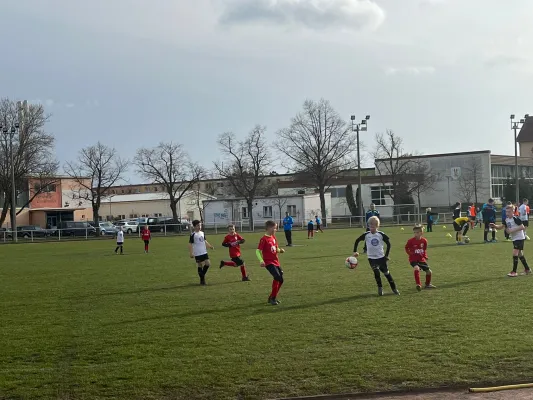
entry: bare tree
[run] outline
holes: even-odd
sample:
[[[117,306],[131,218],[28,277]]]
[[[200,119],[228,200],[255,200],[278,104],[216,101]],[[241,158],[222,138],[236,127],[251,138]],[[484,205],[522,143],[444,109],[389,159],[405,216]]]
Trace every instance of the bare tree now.
[[[193,205],[198,209],[200,216],[200,221],[204,224],[205,214],[205,210],[207,207],[215,198],[212,193],[205,193],[206,197],[200,190],[200,186],[198,182],[195,186],[194,191]]]
[[[248,210],[250,227],[253,229],[254,225],[253,208],[253,202],[256,197],[261,194],[261,190],[266,186],[266,179],[271,167],[272,161],[268,145],[266,139],[266,128],[261,126],[257,125],[247,136],[244,140],[238,141],[233,133],[225,133],[220,136],[218,142],[220,150],[224,158],[224,161],[218,161],[214,163],[215,169],[222,178],[226,179],[236,196],[244,198],[247,204]]]
[[[15,189],[19,197],[26,200],[17,213],[18,214],[32,202],[47,186],[57,182],[58,163],[54,155],[55,138],[50,134],[46,133],[45,126],[49,118],[45,113],[43,106],[39,104],[21,108],[16,102],[3,98],[0,102],[0,126],[8,128],[14,127],[17,122],[20,128],[17,135],[13,137],[12,146],[6,135],[0,142],[0,190],[4,195],[2,201],[2,210],[0,214],[0,226],[4,223],[9,208],[17,206],[11,204],[12,181],[11,176],[11,151],[13,151],[13,161],[15,180]],[[30,178],[43,184],[36,187],[30,188],[29,182]]]
[[[377,134],[375,139],[376,143],[376,147],[373,154],[375,160],[377,172],[383,186],[391,186],[392,190],[387,191],[387,195],[391,198],[394,204],[401,204],[403,200],[411,196],[419,184],[414,179],[414,175],[418,167],[417,161],[413,158],[413,154],[406,153],[403,148],[403,140],[391,130],[387,130],[385,134]]]
[[[76,198],[90,202],[93,210],[93,219],[98,230],[99,215],[102,199],[107,196],[111,187],[122,181],[127,170],[127,161],[120,158],[116,150],[99,142],[95,145],[80,149],[77,160],[65,163],[64,170],[69,177],[73,179],[76,185],[72,189]]]
[[[156,148],[142,148],[138,150],[135,161],[137,168],[137,172],[146,179],[154,183],[160,184],[169,197],[170,205],[174,221],[182,217],[178,215],[177,207],[180,201],[186,193],[190,191],[204,176],[205,172],[201,166],[191,161],[186,151],[178,144],[172,142],[166,143],[161,142]]]
[[[278,212],[278,218],[279,226],[283,225],[282,224],[283,216],[283,210],[285,209],[288,202],[288,198],[286,197],[275,196],[275,197],[270,198],[266,203],[271,206],[275,207]]]
[[[487,182],[483,179],[483,174],[481,161],[478,158],[472,157],[465,161],[461,170],[461,174],[457,180],[456,195],[461,198],[462,201],[469,203],[473,201],[477,204],[480,195],[488,192],[487,188],[488,186]]]
[[[334,182],[334,178],[342,174],[346,170],[356,167],[354,153],[356,149],[356,137],[349,126],[332,107],[328,101],[322,99],[317,102],[309,100],[305,101],[302,111],[293,118],[289,127],[281,130],[277,133],[278,137],[274,147],[289,160],[289,165],[282,165],[295,172],[305,174],[312,181],[319,193],[322,218],[326,218],[326,212],[325,193]]]
[[[437,183],[440,179],[439,174],[432,171],[429,165],[421,162],[416,166],[412,172],[412,184],[414,188],[414,195],[416,195],[418,206],[418,213],[421,214],[421,196],[424,194],[428,194],[436,191],[436,187]]]

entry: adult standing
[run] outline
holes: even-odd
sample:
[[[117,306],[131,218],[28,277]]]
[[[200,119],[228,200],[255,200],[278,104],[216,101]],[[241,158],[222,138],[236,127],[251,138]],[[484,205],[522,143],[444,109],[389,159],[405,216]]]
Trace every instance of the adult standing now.
[[[294,222],[293,218],[289,214],[289,212],[286,212],[286,215],[283,221],[284,231],[288,247],[292,247],[292,227]]]

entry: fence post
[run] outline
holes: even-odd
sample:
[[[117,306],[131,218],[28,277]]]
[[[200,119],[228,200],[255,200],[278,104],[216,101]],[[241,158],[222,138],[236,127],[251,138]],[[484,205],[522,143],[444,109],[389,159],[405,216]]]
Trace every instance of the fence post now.
[[[61,229],[58,229],[58,241],[62,240],[61,239]]]
[[[214,226],[215,230],[215,234],[218,234],[217,224],[215,220]]]
[[[33,231],[30,232],[31,236],[31,241],[34,242],[34,236]]]
[[[349,226],[351,229],[352,225],[352,216],[350,216],[349,219]]]
[[[164,228],[164,236],[167,236],[167,227],[165,223]]]
[[[88,239],[88,224],[86,227],[86,234],[85,237],[87,241]]]

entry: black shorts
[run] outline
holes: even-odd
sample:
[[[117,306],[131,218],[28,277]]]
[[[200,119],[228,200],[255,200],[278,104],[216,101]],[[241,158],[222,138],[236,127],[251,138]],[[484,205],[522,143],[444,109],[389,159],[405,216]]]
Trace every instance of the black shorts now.
[[[388,269],[387,260],[384,256],[383,258],[375,259],[368,259],[370,265],[373,271],[378,270],[385,274],[389,273]]]
[[[202,263],[210,259],[207,253],[199,256],[195,256],[195,259],[196,263]]]
[[[522,220],[523,225],[525,226],[523,227],[528,227],[529,225],[529,221],[528,220],[524,220],[523,222]]]
[[[240,267],[240,266],[244,265],[244,261],[239,257],[232,257],[231,259],[236,265]]]
[[[454,231],[456,232],[460,232],[462,229],[461,225],[460,227],[456,222],[453,222]]]
[[[410,263],[410,265],[413,267],[417,266],[425,272],[429,271],[430,269],[427,263],[423,262],[418,262],[415,261]]]
[[[123,242],[117,242],[117,246],[123,246]]]
[[[516,250],[523,250],[524,248],[524,240],[514,240],[513,243],[513,248]]]
[[[308,226],[308,232],[310,232],[314,231],[314,226]]]
[[[144,240],[145,245],[148,245],[150,242],[150,240]]]
[[[321,224],[317,224],[316,226],[316,230],[320,230],[321,228]]]
[[[283,271],[281,267],[270,264],[265,266],[265,267],[273,277],[275,279],[281,277],[282,279],[283,275]]]

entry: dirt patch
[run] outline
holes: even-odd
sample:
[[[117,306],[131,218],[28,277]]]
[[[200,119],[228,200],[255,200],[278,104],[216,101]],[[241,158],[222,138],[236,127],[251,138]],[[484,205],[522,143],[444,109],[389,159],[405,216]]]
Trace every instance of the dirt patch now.
[[[438,392],[418,394],[407,394],[376,397],[377,396],[361,397],[352,397],[336,398],[336,400],[533,400],[533,389],[523,389],[521,390],[510,390],[486,393],[469,393],[464,391],[456,392]],[[319,400],[328,400],[326,397]]]

